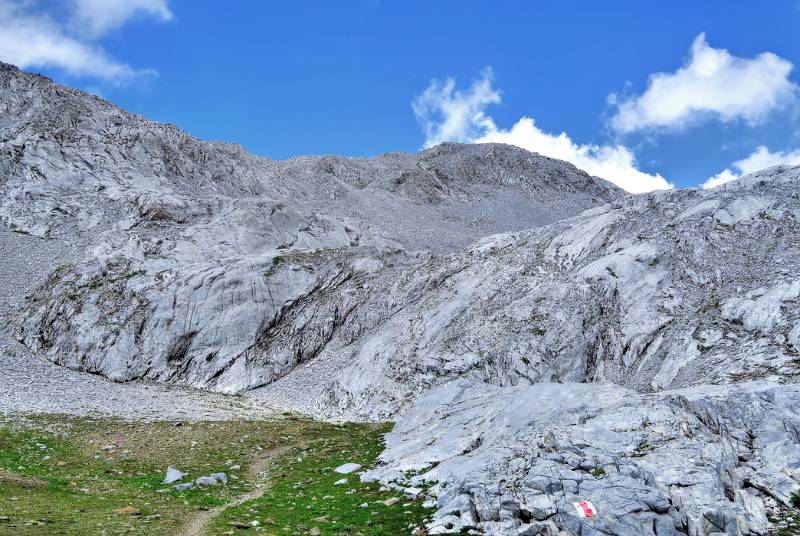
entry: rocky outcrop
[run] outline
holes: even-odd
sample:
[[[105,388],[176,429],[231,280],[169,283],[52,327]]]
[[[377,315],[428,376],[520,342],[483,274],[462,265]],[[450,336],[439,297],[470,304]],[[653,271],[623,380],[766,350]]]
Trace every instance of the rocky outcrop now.
[[[753,382],[730,386],[705,386],[646,395],[608,383],[543,383],[530,386],[501,387],[460,380],[423,394],[387,437],[387,449],[380,459],[385,464],[364,476],[395,488],[424,487],[436,500],[436,510],[429,534],[440,534],[480,528],[484,534],[543,535],[569,534],[658,535],[768,535],[770,525],[767,514],[788,506],[800,480],[800,387]],[[586,518],[575,505],[586,500],[594,507],[594,515]]]
[[[0,63],[0,188],[0,223],[40,237],[71,238],[74,234],[95,236],[115,229],[147,236],[154,233],[176,237],[192,226],[227,234],[219,239],[235,242],[236,235],[226,228],[233,226],[253,236],[238,245],[240,252],[249,254],[278,247],[314,248],[320,245],[316,238],[323,234],[337,246],[368,242],[374,236],[397,242],[407,249],[454,250],[490,233],[543,225],[620,196],[623,192],[608,182],[590,176],[571,165],[509,146],[446,144],[417,154],[389,153],[374,158],[300,157],[281,162],[257,157],[232,144],[201,141],[171,125],[152,122],[95,97]],[[285,212],[283,225],[268,216],[275,211]],[[203,236],[191,235],[201,243]]]

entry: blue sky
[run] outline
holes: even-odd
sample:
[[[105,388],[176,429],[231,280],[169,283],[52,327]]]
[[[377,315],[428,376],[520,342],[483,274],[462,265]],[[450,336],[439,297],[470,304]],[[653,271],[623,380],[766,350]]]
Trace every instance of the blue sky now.
[[[800,59],[800,1],[577,1],[391,2],[387,1],[201,2],[185,0],[0,0],[0,58],[65,83],[95,92],[132,111],[176,125],[204,139],[233,141],[260,155],[281,158],[302,154],[370,155],[388,151],[413,151],[437,141],[505,141],[567,159],[636,192],[665,185],[696,186],[716,175],[718,183],[760,166],[783,162],[800,163],[800,117],[796,65]],[[658,85],[649,80],[656,73],[662,73]]]

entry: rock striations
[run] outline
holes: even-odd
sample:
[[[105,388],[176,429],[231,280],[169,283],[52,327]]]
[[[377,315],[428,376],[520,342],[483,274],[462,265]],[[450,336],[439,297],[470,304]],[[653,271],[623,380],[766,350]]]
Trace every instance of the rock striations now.
[[[236,146],[202,142],[170,126],[153,123],[127,113],[99,99],[6,66],[0,70],[0,88],[4,95],[0,130],[3,179],[0,219],[11,230],[58,242],[79,242],[84,253],[54,270],[30,302],[29,314],[20,324],[19,338],[57,363],[120,380],[143,378],[233,392],[269,383],[322,351],[352,307],[343,304],[330,320],[313,316],[288,348],[271,342],[304,308],[324,306],[322,297],[348,298],[340,292],[378,272],[382,278],[432,251],[452,251],[488,233],[545,224],[621,196],[621,192],[609,183],[591,177],[567,164],[504,146],[445,145],[416,155],[390,154],[371,159],[305,158],[276,162],[252,156]]]
[[[680,190],[632,196],[567,164],[509,146],[445,144],[416,154],[391,153],[372,158],[306,157],[274,161],[250,155],[238,146],[198,140],[172,126],[150,122],[99,99],[3,64],[0,70],[0,240],[3,256],[0,308],[9,336],[55,363],[120,381],[145,379],[230,393],[247,392],[251,400],[333,419],[398,420],[379,465],[364,476],[426,495],[438,508],[428,531],[433,534],[477,530],[496,535],[618,534],[765,535],[800,485],[800,167],[775,167],[712,190]]]

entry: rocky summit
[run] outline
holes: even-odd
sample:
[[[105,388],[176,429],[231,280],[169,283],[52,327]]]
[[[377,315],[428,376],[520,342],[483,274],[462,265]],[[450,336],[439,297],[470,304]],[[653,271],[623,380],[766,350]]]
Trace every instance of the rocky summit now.
[[[92,96],[0,64],[0,289],[1,351],[22,368],[24,355],[121,382],[140,381],[242,395],[250,415],[260,407],[277,407],[332,421],[397,421],[378,463],[361,476],[434,507],[427,534],[471,533],[493,535],[768,535],[800,494],[800,167],[773,167],[710,190],[686,189],[631,195],[568,164],[503,144],[443,144],[415,154],[389,153],[371,158],[305,157],[276,161],[254,156],[234,144],[201,141],[171,126],[152,122]]]

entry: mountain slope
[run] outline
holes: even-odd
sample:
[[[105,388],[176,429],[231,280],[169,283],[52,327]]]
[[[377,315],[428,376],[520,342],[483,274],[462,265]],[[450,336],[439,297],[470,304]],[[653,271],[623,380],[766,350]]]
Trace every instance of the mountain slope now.
[[[712,190],[680,190],[631,196],[566,164],[508,146],[447,144],[413,155],[391,153],[373,158],[307,157],[278,162],[256,157],[235,146],[200,141],[170,126],[151,123],[96,98],[0,65],[0,192],[0,221],[11,230],[0,231],[0,245],[14,252],[4,269],[3,306],[18,340],[54,362],[121,381],[149,379],[228,392],[248,391],[257,400],[331,419],[399,420],[379,466],[366,476],[400,488],[425,485],[438,509],[430,528],[433,535],[475,528],[497,535],[618,534],[766,535],[771,529],[767,516],[782,514],[800,488],[800,417],[797,413],[800,333],[800,167],[775,167]],[[589,499],[599,508],[597,516],[583,517],[572,503]]]
[[[800,489],[800,387],[800,167],[776,167],[710,191],[691,190],[631,196],[539,230],[495,237],[428,267],[441,284],[392,319],[393,326],[379,332],[380,343],[362,343],[362,349],[398,348],[398,341],[416,341],[413,350],[380,357],[385,352],[358,352],[351,363],[336,366],[333,401],[370,401],[356,406],[367,416],[380,409],[390,414],[399,402],[386,397],[398,392],[420,392],[388,438],[382,464],[366,477],[411,493],[426,486],[437,510],[429,527],[430,534],[456,533],[474,528],[496,535],[566,534],[653,535],[774,535],[771,519],[792,518]],[[366,377],[388,377],[381,389],[367,386]],[[594,514],[585,518],[581,501],[590,501]]]
[[[305,347],[274,362],[263,356],[261,332],[279,322],[294,302],[335,289],[340,281],[382,265],[408,264],[418,250],[452,251],[490,232],[537,226],[619,197],[623,193],[608,182],[591,177],[568,164],[504,145],[444,145],[416,154],[392,153],[373,158],[305,157],[278,162],[256,157],[233,145],[198,140],[171,126],[150,122],[100,99],[0,64],[0,91],[3,95],[0,117],[0,219],[10,230],[73,246],[64,251],[6,233],[1,241],[12,249],[23,240],[45,260],[37,273],[53,272],[30,303],[29,313],[20,323],[19,339],[57,363],[122,380],[147,378],[233,392],[270,382],[315,355],[329,337],[324,329],[298,342]],[[23,258],[8,268],[5,294],[32,287]],[[295,258],[305,258],[305,269],[278,273],[277,266]],[[245,376],[239,373],[243,363],[260,363]],[[22,291],[18,291],[4,302],[20,304]]]
[[[422,395],[389,434],[381,465],[366,476],[398,489],[427,488],[437,510],[429,527],[429,534],[457,533],[478,527],[487,535],[589,535],[654,536],[701,535],[774,535],[770,521],[797,514],[789,509],[798,491],[800,447],[796,433],[800,424],[800,390],[797,384],[780,385],[760,382],[688,388],[645,395],[613,384],[571,383],[500,387],[459,379]],[[593,516],[583,517],[581,501],[592,504]]]
[[[542,225],[622,195],[622,191],[607,182],[593,178],[570,165],[508,146],[494,145],[470,146],[447,144],[416,154],[391,153],[372,158],[302,157],[278,162],[250,155],[237,145],[201,141],[169,125],[155,123],[120,109],[105,101],[0,63],[0,91],[3,95],[0,111],[0,160],[5,197],[0,208],[0,217],[5,224],[41,236],[63,231],[66,224],[80,224],[75,231],[87,233],[115,221],[110,215],[141,220],[192,224],[217,214],[237,200],[268,200],[285,204],[308,219],[314,213],[323,213],[361,228],[371,228],[408,248],[453,249],[491,232]]]
[[[333,416],[338,414],[371,418],[391,416],[408,404],[419,391],[464,375],[500,385],[548,381],[573,382],[609,381],[643,392],[708,383],[727,383],[756,379],[792,381],[798,380],[800,264],[800,168],[776,168],[724,188],[653,193],[627,197],[541,229],[491,237],[457,254],[425,258],[396,274],[346,283],[328,303],[295,303],[296,315],[281,319],[288,326],[271,328],[268,333],[274,347],[292,349],[297,334],[325,328],[310,318],[327,319],[338,311],[354,309],[335,328],[339,331],[313,363],[299,369],[261,395],[279,402],[300,385],[309,386],[308,409]]]

